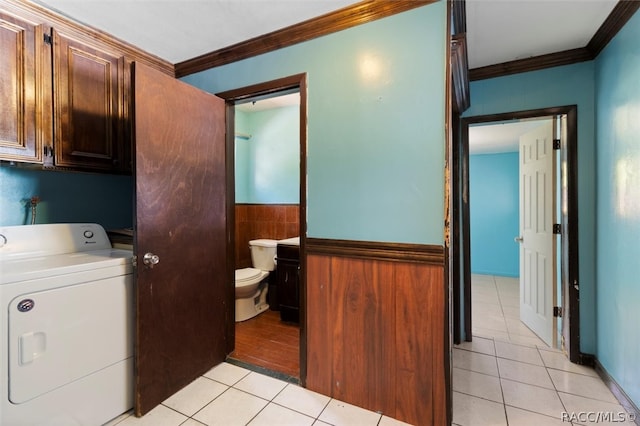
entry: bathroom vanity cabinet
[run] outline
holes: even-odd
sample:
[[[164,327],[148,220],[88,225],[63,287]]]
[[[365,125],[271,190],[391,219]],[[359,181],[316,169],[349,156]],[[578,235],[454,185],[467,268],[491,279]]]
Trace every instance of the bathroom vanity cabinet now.
[[[300,271],[299,245],[277,244],[277,278],[278,296],[281,320],[283,321],[299,323],[300,292],[300,281],[299,277]]]

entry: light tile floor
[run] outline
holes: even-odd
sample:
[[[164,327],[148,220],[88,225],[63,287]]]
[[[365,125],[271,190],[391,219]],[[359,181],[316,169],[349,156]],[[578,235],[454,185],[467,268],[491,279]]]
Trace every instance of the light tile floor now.
[[[602,413],[613,416],[614,422],[601,421],[597,424],[633,424],[622,407],[593,369],[571,363],[562,352],[549,347],[519,321],[519,286],[518,279],[480,275],[473,275],[472,280],[473,341],[453,346],[453,424],[463,426],[504,425],[518,426],[573,425],[590,424],[586,413]]]
[[[406,424],[375,412],[369,411],[310,391],[301,387],[228,363],[222,363],[214,368],[174,395],[143,417],[137,418],[130,414],[126,414],[108,423],[108,426],[200,426],[204,425],[213,426],[299,426],[324,425],[347,426],[400,426]]]
[[[578,425],[591,423],[572,422],[570,418],[563,421],[563,416],[592,412],[616,414],[625,412],[593,369],[570,363],[562,353],[547,346],[519,321],[519,300],[517,279],[475,275],[472,280],[473,292],[473,341],[457,345],[452,349],[453,369],[453,424],[461,426],[507,425],[515,426]],[[347,426],[395,426],[406,424],[385,416],[310,391],[295,385],[223,362],[141,418],[126,413],[107,425],[130,426],[217,426],[283,426],[324,425]],[[615,424],[634,424],[629,420]]]

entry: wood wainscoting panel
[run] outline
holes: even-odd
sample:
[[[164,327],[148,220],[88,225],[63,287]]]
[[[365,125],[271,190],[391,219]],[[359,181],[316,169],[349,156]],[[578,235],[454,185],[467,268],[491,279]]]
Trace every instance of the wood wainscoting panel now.
[[[410,261],[351,258],[345,256],[307,253],[307,373],[306,384],[309,389],[364,408],[413,424],[445,425],[447,397],[445,356],[448,350],[445,333],[447,325],[446,319],[444,265],[422,264]]]
[[[311,279],[311,282],[307,281],[307,309],[306,313],[307,327],[307,369],[306,384],[308,388],[325,395],[332,395],[333,367],[333,353],[331,349],[333,345],[333,329],[329,320],[331,316],[331,281],[330,258],[323,256],[308,256],[306,266],[307,280]]]
[[[394,301],[393,270],[390,262],[385,262],[337,257],[331,260],[332,283],[331,288],[331,308],[333,323],[333,397],[378,412],[390,413],[395,412],[395,394],[394,371],[395,358],[394,323]]]
[[[399,389],[396,404],[396,418],[418,420],[417,424],[446,425],[446,397],[445,338],[445,324],[446,312],[445,307],[444,270],[432,265],[398,265],[395,271],[396,289],[395,347],[396,351],[396,383]]]

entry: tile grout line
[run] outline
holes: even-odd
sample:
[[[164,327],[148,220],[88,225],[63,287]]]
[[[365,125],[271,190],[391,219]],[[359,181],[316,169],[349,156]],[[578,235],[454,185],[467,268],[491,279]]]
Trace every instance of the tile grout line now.
[[[541,351],[563,354],[553,348],[543,347],[537,344],[529,344],[510,340],[512,335],[507,327],[507,340],[493,336],[482,336],[471,334],[476,337],[491,341],[493,345],[494,355],[474,350],[473,346],[466,348],[454,346],[454,348],[468,352],[484,355],[491,356],[495,359],[503,402],[505,417],[508,426],[509,422],[508,416],[506,411],[507,407],[512,407],[516,409],[558,420],[557,417],[523,408],[517,407],[507,404],[505,400],[504,389],[502,386],[502,380],[508,380],[513,382],[548,390],[552,390],[560,402],[562,407],[566,413],[567,408],[553,379],[550,374],[551,370],[557,371],[566,374],[597,379],[597,377],[581,372],[570,371],[569,369],[562,367],[555,368],[547,365]],[[551,382],[553,389],[547,388],[529,383],[522,382],[501,377],[500,367],[497,364],[498,359],[504,359],[515,362],[544,368]],[[497,346],[497,342],[529,349],[535,349],[543,364],[534,364],[516,359],[513,359],[498,355]],[[575,396],[580,398],[612,404],[612,402],[607,400],[562,391],[562,393]],[[488,376],[495,377],[489,374],[464,368],[454,365],[458,369]],[[496,402],[489,399],[469,394],[465,392],[455,391],[461,394],[491,402]],[[500,292],[498,290],[498,299],[506,326],[506,318],[504,315],[504,309]],[[495,277],[491,276],[491,278],[495,283]],[[516,335],[522,337],[528,337],[526,336]]]
[[[540,349],[538,349],[538,353],[545,367],[545,372],[546,370],[547,375],[551,381],[553,387],[557,397],[560,402],[563,409],[565,413],[567,412],[567,408],[564,402],[560,397],[559,392],[555,383],[552,377],[541,353],[540,354]]]
[[[504,415],[505,417],[506,426],[509,426],[509,420],[506,408],[506,402],[500,373],[500,369],[497,360],[497,349],[494,338],[493,340],[494,352],[496,354],[494,358],[496,369],[498,373],[498,382],[500,386],[501,395]]]

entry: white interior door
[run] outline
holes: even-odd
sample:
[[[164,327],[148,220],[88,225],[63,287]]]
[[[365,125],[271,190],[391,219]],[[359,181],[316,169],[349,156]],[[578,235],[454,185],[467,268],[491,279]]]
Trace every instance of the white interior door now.
[[[556,274],[556,258],[553,229],[555,206],[555,157],[553,149],[553,120],[549,119],[529,133],[520,136],[520,306],[520,319],[549,346],[556,347],[556,335],[557,321],[553,314],[553,308],[556,302],[555,278]]]

